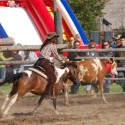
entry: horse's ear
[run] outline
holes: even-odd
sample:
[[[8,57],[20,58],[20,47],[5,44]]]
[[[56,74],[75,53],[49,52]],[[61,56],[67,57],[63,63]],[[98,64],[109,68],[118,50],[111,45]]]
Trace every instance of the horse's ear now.
[[[66,59],[66,61],[69,61],[69,59]]]
[[[66,63],[71,61],[68,60],[70,59],[66,59],[65,61]]]

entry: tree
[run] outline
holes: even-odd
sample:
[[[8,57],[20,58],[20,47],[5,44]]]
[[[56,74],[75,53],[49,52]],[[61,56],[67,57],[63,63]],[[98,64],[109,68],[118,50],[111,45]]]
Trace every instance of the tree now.
[[[106,4],[109,0],[68,0],[68,2],[70,5],[75,14],[79,21],[82,26],[83,27],[85,28],[83,29],[89,33],[91,31],[99,30],[100,19],[103,15],[103,12],[102,11]]]

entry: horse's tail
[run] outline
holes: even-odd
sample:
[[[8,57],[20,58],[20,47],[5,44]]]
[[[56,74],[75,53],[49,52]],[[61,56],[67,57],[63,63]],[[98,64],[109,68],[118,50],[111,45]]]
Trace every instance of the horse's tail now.
[[[19,74],[13,74],[6,77],[5,79],[1,80],[0,81],[0,86],[6,83],[12,83],[17,80],[21,77],[22,73],[17,73]]]

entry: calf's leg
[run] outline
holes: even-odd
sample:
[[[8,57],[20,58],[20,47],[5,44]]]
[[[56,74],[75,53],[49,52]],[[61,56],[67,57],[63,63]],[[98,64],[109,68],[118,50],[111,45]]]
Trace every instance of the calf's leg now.
[[[108,103],[108,102],[105,97],[104,95],[104,91],[103,87],[104,81],[100,81],[99,84],[100,91],[102,98],[104,102],[104,103]]]

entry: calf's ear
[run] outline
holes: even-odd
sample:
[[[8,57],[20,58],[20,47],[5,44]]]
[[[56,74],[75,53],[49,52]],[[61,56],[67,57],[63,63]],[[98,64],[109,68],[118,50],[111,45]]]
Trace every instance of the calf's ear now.
[[[112,59],[111,57],[109,60],[109,64],[110,62],[112,64],[114,61],[113,57]]]

